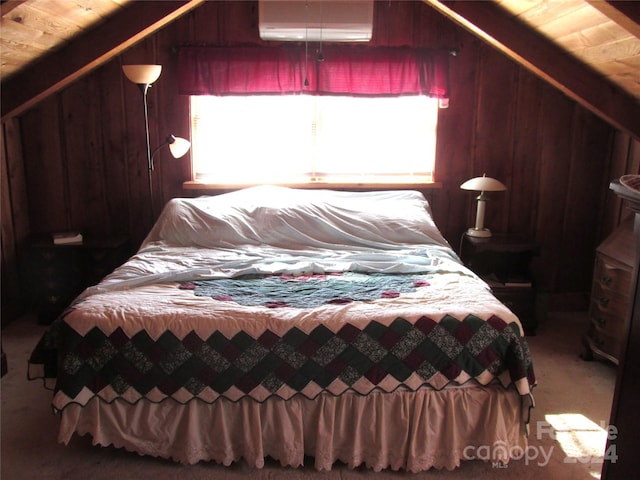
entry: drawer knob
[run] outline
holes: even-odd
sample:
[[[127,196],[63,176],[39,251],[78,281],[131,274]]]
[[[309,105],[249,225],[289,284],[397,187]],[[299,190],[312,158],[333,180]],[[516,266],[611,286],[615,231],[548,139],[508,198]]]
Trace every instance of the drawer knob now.
[[[608,306],[610,299],[606,297],[600,297],[599,302],[601,306],[606,307]]]
[[[603,276],[601,279],[601,283],[604,285],[609,285],[612,283],[613,279],[611,276]]]
[[[605,318],[599,317],[596,319],[596,323],[601,327],[604,327],[606,324],[607,323]]]

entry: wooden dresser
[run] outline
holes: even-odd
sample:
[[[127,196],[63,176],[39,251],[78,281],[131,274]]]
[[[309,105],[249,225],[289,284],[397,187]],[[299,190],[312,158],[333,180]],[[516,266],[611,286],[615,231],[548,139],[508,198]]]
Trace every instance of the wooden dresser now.
[[[626,338],[628,315],[631,303],[632,278],[634,263],[634,247],[633,216],[630,216],[597,248],[589,311],[590,326],[584,339],[585,353],[584,358],[591,360],[594,355],[611,361],[618,365],[621,356],[624,342]]]
[[[638,400],[640,396],[640,342],[640,190],[630,188],[622,184],[620,180],[614,180],[609,186],[635,213],[635,238],[633,246],[635,250],[634,271],[632,275],[632,288],[625,343],[617,370],[617,377],[609,425],[616,427],[616,433],[608,436],[605,452],[614,452],[615,456],[604,456],[601,480],[625,480],[637,477],[640,470],[640,455],[638,455],[638,432],[640,432],[640,415],[638,415]]]

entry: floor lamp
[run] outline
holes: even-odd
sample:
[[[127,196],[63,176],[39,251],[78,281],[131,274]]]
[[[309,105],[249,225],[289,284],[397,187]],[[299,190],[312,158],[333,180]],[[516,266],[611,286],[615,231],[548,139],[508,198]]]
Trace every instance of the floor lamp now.
[[[467,229],[466,235],[473,237],[479,237],[484,238],[491,237],[491,231],[484,227],[484,220],[486,204],[488,198],[485,193],[489,191],[502,191],[506,190],[506,186],[498,180],[483,175],[482,177],[475,177],[463,183],[459,188],[466,190],[478,191],[481,193],[477,198],[477,207],[475,227]]]
[[[154,157],[163,147],[168,146],[171,154],[175,159],[180,158],[186,154],[190,148],[190,142],[183,138],[172,135],[167,136],[164,142],[152,152],[150,148],[150,141],[148,117],[147,94],[149,87],[159,78],[162,69],[162,65],[123,65],[122,69],[126,77],[132,82],[138,85],[142,93],[144,113],[147,164],[148,168],[148,178],[151,218],[152,225],[155,220],[154,214],[153,183],[152,173],[154,169]]]
[[[148,167],[148,174],[149,194],[150,200],[152,225],[154,221],[153,194],[153,189],[152,172],[153,168],[150,144],[148,116],[147,93],[150,86],[159,78],[162,69],[162,65],[153,65],[123,65],[122,68],[125,75],[130,81],[138,85],[142,94],[144,112],[146,151],[146,155]]]

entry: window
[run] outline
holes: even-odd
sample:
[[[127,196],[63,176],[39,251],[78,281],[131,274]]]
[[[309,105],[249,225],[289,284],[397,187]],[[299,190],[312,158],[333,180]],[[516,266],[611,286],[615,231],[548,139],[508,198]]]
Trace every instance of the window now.
[[[262,183],[301,184],[309,183],[350,184],[358,183],[411,184],[432,182],[435,155],[438,100],[425,96],[369,97],[290,95],[213,96],[191,96],[192,144],[194,180],[205,183],[224,184],[258,184]]]

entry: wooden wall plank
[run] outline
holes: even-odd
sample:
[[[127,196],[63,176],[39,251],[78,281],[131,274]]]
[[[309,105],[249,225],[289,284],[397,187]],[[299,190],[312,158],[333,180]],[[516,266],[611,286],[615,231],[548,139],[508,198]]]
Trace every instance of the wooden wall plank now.
[[[19,305],[22,301],[19,285],[19,279],[18,256],[13,221],[11,194],[8,171],[8,158],[5,146],[6,131],[3,131],[0,140],[0,214],[3,220],[0,229],[0,253],[2,260],[2,268],[0,269],[1,293],[3,300],[0,321],[4,325],[16,314],[6,307],[10,305]]]
[[[404,8],[396,2],[385,2],[374,9],[374,21],[373,32],[371,41],[373,45],[385,45],[392,46],[411,45],[416,28],[420,28],[420,31],[424,31],[421,27],[416,25],[417,14],[411,9]]]
[[[60,107],[59,98],[52,97],[39,105],[21,118],[21,126],[22,132],[28,132],[28,141],[23,141],[25,174],[29,207],[29,221],[32,232],[50,232],[69,229],[68,207],[65,196],[67,179],[65,175],[59,112]]]
[[[552,291],[557,283],[558,268],[563,259],[559,247],[563,241],[568,241],[563,230],[566,195],[566,189],[570,176],[571,143],[569,127],[572,123],[574,104],[569,99],[548,87],[543,87],[541,91],[542,108],[541,127],[540,175],[537,179],[537,207],[538,213],[535,226],[536,238],[541,245],[540,264],[547,266],[539,271],[538,280],[540,288]],[[552,264],[557,266],[549,268]]]
[[[128,183],[128,171],[125,152],[126,146],[122,133],[125,116],[123,105],[123,86],[130,87],[129,82],[125,79],[120,66],[119,62],[112,62],[99,69],[96,73],[96,84],[100,93],[100,104],[99,108],[103,121],[98,122],[98,131],[101,136],[100,145],[100,150],[97,154],[100,163],[98,167],[102,178],[103,188],[101,194],[102,211],[99,217],[101,223],[95,226],[97,235],[124,235],[129,232],[130,224],[130,209]]]
[[[627,167],[626,173],[635,174],[640,174],[640,141],[631,139],[630,152],[629,157],[629,161]]]
[[[258,3],[251,1],[229,2],[223,5],[224,21],[219,26],[220,30],[220,34],[225,41],[232,44],[241,44],[245,43],[252,44],[262,43],[259,36],[258,21]]]
[[[63,92],[61,96],[62,110],[64,153],[63,161],[66,167],[68,205],[70,222],[69,229],[83,231],[84,233],[99,232],[105,223],[104,194],[105,188],[102,167],[103,162],[101,129],[103,124],[98,120],[105,118],[100,107],[100,83],[83,78],[74,89]]]
[[[473,216],[475,211],[474,196],[460,190],[460,184],[474,175],[473,161],[478,89],[479,52],[481,48],[478,41],[467,35],[463,42],[458,43],[460,50],[458,55],[450,60],[450,76],[456,80],[451,82],[451,96],[448,109],[440,109],[436,150],[436,167],[435,180],[442,183],[443,188],[435,194],[433,205],[434,218],[453,247],[457,250],[462,233],[474,224]],[[457,132],[453,136],[450,132]]]
[[[19,119],[13,119],[3,123],[3,140],[5,144],[3,150],[6,156],[6,173],[8,176],[8,185],[4,191],[9,197],[4,197],[10,206],[11,210],[11,219],[14,236],[14,241],[18,246],[26,238],[30,231],[29,218],[29,206],[27,196],[27,187],[25,175],[25,169],[23,161],[23,138],[21,125]]]
[[[632,138],[627,134],[620,132],[615,132],[613,135],[606,178],[613,180],[625,174],[640,174],[640,142]],[[601,226],[598,233],[598,243],[603,240],[626,217],[631,213],[622,200],[612,192],[608,190],[603,203],[603,210],[600,222]]]
[[[186,44],[195,43],[222,45],[225,41],[224,35],[225,11],[226,5],[221,2],[205,2],[205,4],[198,8],[192,20],[192,31],[186,42],[181,42]]]
[[[612,179],[617,178],[627,173],[628,162],[630,153],[631,141],[629,134],[617,132],[614,136],[612,149],[609,164],[608,177]],[[622,199],[617,195],[607,195],[605,202],[605,211],[603,215],[603,227],[600,232],[600,241],[604,240],[606,233],[612,231],[616,225],[620,222],[624,207]]]
[[[451,28],[445,29],[441,28],[441,18],[433,15],[431,11],[418,3],[414,3],[412,8],[411,15],[414,19],[414,28],[413,39],[408,44],[418,47],[435,48],[444,48],[452,50],[459,50],[467,37],[467,32],[455,25],[451,25]],[[397,2],[389,2],[397,7]]]
[[[558,249],[563,260],[563,267],[558,269],[557,282],[564,285],[568,291],[589,293],[595,255],[593,245],[597,244],[597,229],[591,228],[595,218],[600,218],[604,196],[608,190],[608,183],[603,175],[607,168],[609,141],[607,132],[603,131],[598,135],[593,135],[601,126],[582,109],[575,109],[571,123],[570,168],[566,186],[566,198],[562,229],[562,237],[565,241],[558,243]]]
[[[3,123],[1,131],[2,135],[0,139],[1,165],[0,179],[1,225],[0,241],[1,247],[1,294],[2,302],[1,323],[3,327],[23,312],[26,301],[26,296],[21,284],[22,274],[22,249],[29,232],[29,214],[24,167],[22,162],[23,158],[21,129],[18,118]]]
[[[478,103],[476,109],[476,133],[473,157],[474,165],[472,176],[486,175],[498,179],[507,185],[507,191],[488,193],[489,199],[485,217],[485,226],[493,231],[502,232],[508,231],[508,203],[512,193],[510,187],[512,178],[511,165],[509,159],[513,157],[512,147],[514,110],[516,106],[514,101],[517,85],[516,80],[517,68],[515,63],[506,61],[502,55],[492,49],[483,49],[480,58],[481,66],[478,82],[481,87],[478,94]]]
[[[541,84],[535,77],[524,69],[518,70],[517,91],[514,96],[516,106],[514,110],[512,143],[511,176],[508,209],[508,221],[509,231],[516,232],[535,238],[537,233],[534,227],[537,223],[537,217],[538,211],[536,207],[537,184],[529,179],[540,177],[539,170],[542,146],[540,139],[542,105],[540,96]]]
[[[189,96],[178,94],[176,83],[171,81],[158,81],[157,86],[159,98],[169,100],[162,102],[161,110],[158,117],[158,130],[159,136],[157,146],[170,134],[190,140]],[[158,207],[160,212],[168,199],[183,196],[182,179],[191,177],[191,151],[180,159],[173,159],[167,146],[157,152],[155,159],[157,173],[156,178],[159,191],[161,195]],[[170,79],[177,79],[177,57],[178,51],[175,44],[175,38],[190,38],[193,31],[193,14],[189,20],[174,23],[158,33],[157,40],[158,58],[163,67],[165,78]]]

